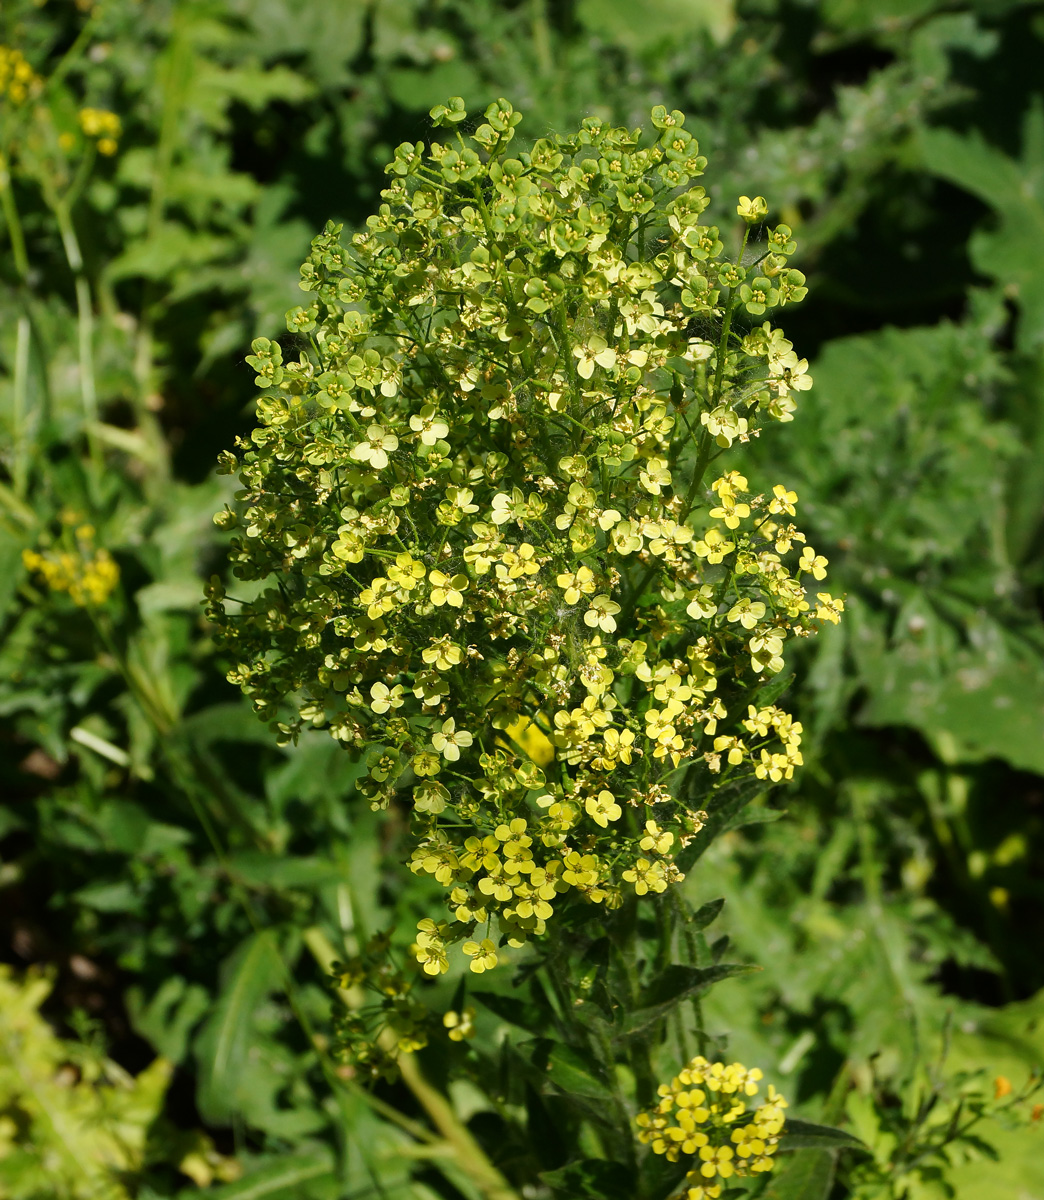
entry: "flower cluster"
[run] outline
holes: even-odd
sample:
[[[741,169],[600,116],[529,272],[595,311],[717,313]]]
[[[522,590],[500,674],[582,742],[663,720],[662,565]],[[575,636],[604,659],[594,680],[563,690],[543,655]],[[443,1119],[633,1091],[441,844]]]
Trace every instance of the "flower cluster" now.
[[[737,257],[725,258],[726,232],[700,222],[709,198],[692,180],[706,165],[680,113],[654,109],[652,137],[588,119],[576,135],[541,139],[515,157],[507,152],[520,116],[501,99],[472,133],[450,145],[400,145],[380,210],[350,239],[330,223],[300,271],[307,302],[286,315],[298,356],[261,337],[252,344],[259,425],[223,463],[243,481],[237,504],[215,518],[231,530],[233,574],[256,585],[251,598],[232,600],[214,580],[208,610],[235,665],[229,675],[282,740],[316,726],[366,758],[361,790],[375,808],[408,805],[417,842],[409,865],[445,888],[446,911],[421,921],[413,952],[429,975],[448,970],[450,945],[459,943],[476,973],[495,967],[502,949],[541,934],[563,903],[618,906],[626,893],[659,894],[682,876],[674,856],[700,834],[715,787],[739,779],[787,780],[801,761],[801,726],[760,694],[783,667],[785,643],[837,618],[843,602],[818,591],[826,564],[791,522],[798,498],[783,485],[758,495],[738,470],[709,471],[720,456],[739,453],[765,422],[792,420],[808,366],[762,314],[802,296],[802,277],[786,265],[795,245],[787,226],[757,233],[762,201],[748,201]],[[462,104],[432,110],[436,122],[460,123]],[[743,309],[761,323],[734,331]]]
[[[0,43],[0,97],[8,100],[13,106],[19,106],[38,91],[42,81],[19,50]]]
[[[94,529],[89,525],[81,525],[75,531],[75,549],[48,550],[39,551],[25,548],[22,553],[23,562],[27,569],[40,575],[52,591],[67,592],[74,603],[82,607],[103,605],[119,581],[119,568],[107,550],[93,547]]]
[[[97,149],[101,154],[109,156],[114,155],[117,149],[117,141],[122,131],[120,118],[111,111],[89,107],[81,108],[78,115],[80,127],[86,136],[97,139]]]
[[[398,1076],[398,1055],[418,1051],[428,1044],[432,1015],[428,1007],[412,996],[416,973],[403,971],[394,961],[390,949],[390,935],[382,932],[370,938],[360,952],[344,962],[330,964],[333,979],[348,1001],[348,1009],[338,1020],[338,1048],[352,1072],[372,1080],[393,1080]],[[452,1022],[443,1020],[453,1040],[471,1036],[473,1010],[467,1009]]]
[[[724,1064],[697,1056],[667,1085],[659,1086],[660,1103],[652,1110],[639,1113],[636,1119],[639,1140],[673,1162],[693,1159],[678,1200],[705,1200],[722,1195],[721,1180],[771,1171],[785,1121],[786,1100],[769,1084],[764,1102],[755,1104],[762,1073],[758,1068],[748,1069],[740,1063]]]

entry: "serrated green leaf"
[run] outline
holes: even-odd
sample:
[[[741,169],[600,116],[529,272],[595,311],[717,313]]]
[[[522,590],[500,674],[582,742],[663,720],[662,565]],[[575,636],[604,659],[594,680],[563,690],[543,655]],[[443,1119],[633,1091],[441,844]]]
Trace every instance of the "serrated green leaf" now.
[[[778,1170],[774,1171],[764,1195],[764,1200],[828,1200],[833,1186],[836,1167],[836,1154],[824,1150],[806,1149],[797,1152],[788,1164],[780,1163]]]
[[[821,1125],[795,1118],[787,1117],[781,1147],[789,1149],[814,1149],[829,1150],[852,1149],[859,1150],[869,1153],[869,1149],[863,1141],[844,1131],[833,1127]]]
[[[599,1159],[584,1159],[555,1170],[542,1172],[540,1178],[554,1190],[556,1194],[568,1200],[575,1197],[593,1200],[630,1200],[634,1193],[633,1174],[625,1164]]]
[[[540,1075],[550,1081],[565,1094],[607,1100],[612,1099],[612,1094],[605,1080],[590,1061],[570,1047],[547,1038],[540,1038],[518,1045],[517,1050],[525,1056]]]
[[[552,1014],[536,1005],[512,996],[482,990],[470,992],[471,996],[479,1001],[492,1012],[506,1021],[530,1032],[538,1033],[546,1031],[552,1019]]]
[[[1044,342],[1044,102],[1037,96],[1024,118],[1022,157],[1017,161],[987,143],[977,129],[965,135],[938,128],[923,130],[918,140],[921,157],[927,169],[987,202],[997,213],[996,228],[977,232],[970,241],[970,255],[977,269],[1007,285],[1022,309],[1017,341],[1026,351]]]
[[[625,1043],[646,1032],[652,1025],[668,1016],[683,1001],[703,993],[714,984],[728,978],[761,970],[758,966],[741,964],[718,964],[701,968],[676,965],[669,967],[653,981],[643,995],[643,1006],[621,1017],[612,1035],[615,1044]]]

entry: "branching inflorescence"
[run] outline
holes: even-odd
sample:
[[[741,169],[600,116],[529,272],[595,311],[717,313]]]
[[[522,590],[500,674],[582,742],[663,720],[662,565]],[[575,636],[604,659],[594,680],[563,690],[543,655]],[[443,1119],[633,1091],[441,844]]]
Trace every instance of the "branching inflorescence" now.
[[[826,565],[791,522],[797,497],[782,485],[756,496],[739,469],[708,470],[731,447],[735,456],[765,422],[792,420],[796,394],[811,385],[806,363],[763,313],[804,296],[804,276],[787,265],[795,244],[786,225],[761,233],[765,200],[742,198],[737,210],[746,232],[733,260],[718,229],[700,223],[709,199],[692,181],[706,166],[679,113],[654,108],[652,137],[588,119],[574,136],[542,138],[515,158],[507,152],[520,115],[500,99],[473,133],[446,145],[400,145],[380,211],[352,238],[328,224],[301,271],[311,302],[288,313],[288,327],[304,348],[294,360],[266,338],[253,343],[259,425],[224,465],[241,476],[240,508],[216,519],[238,530],[231,553],[237,578],[261,582],[257,598],[234,602],[213,582],[210,612],[235,663],[230,675],[284,741],[310,724],[368,756],[361,789],[375,808],[407,804],[416,840],[410,867],[445,887],[446,909],[420,921],[414,953],[429,975],[447,971],[449,947],[460,942],[476,973],[496,966],[499,949],[541,935],[564,904],[620,905],[626,893],[661,893],[683,876],[674,855],[700,836],[714,792],[725,780],[790,778],[800,759],[801,728],[764,693],[783,666],[785,643],[837,618],[844,604],[819,589]],[[433,110],[435,123],[455,128],[467,117],[459,100]]]

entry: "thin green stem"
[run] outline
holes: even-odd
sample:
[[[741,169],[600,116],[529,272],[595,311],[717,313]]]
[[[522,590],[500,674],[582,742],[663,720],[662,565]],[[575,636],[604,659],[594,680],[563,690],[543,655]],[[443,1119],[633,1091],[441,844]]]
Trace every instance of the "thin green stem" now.
[[[79,372],[84,416],[88,422],[96,422],[98,415],[93,346],[94,334],[93,306],[90,285],[85,273],[83,257],[70,212],[65,200],[52,194],[48,198],[57,221],[66,258],[74,279],[77,308]],[[93,435],[87,434],[93,450],[95,444]]]
[[[28,478],[28,441],[27,436],[29,355],[31,328],[28,316],[22,314],[17,321],[15,364],[13,387],[12,439],[14,448],[13,454],[12,475],[14,492],[20,500],[25,496]]]
[[[11,184],[10,161],[7,155],[0,156],[0,202],[11,243],[13,259],[19,276],[23,283],[27,283],[29,272],[29,264],[23,230],[15,201]]]

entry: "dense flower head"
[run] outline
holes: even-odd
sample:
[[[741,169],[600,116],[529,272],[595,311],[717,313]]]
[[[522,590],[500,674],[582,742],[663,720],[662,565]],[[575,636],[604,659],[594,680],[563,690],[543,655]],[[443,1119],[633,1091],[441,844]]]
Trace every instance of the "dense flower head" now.
[[[233,530],[233,574],[256,585],[252,598],[234,602],[215,581],[209,610],[235,663],[230,675],[281,739],[295,739],[303,726],[319,727],[366,758],[362,790],[375,808],[408,804],[416,841],[410,867],[445,888],[446,912],[421,922],[413,952],[426,974],[446,972],[456,942],[476,973],[495,967],[502,949],[541,935],[562,904],[620,905],[625,894],[659,894],[683,876],[673,856],[700,834],[715,787],[738,778],[789,779],[801,761],[801,725],[759,695],[784,666],[785,643],[837,618],[843,603],[817,588],[827,565],[790,522],[798,498],[780,483],[771,495],[756,494],[738,469],[710,471],[731,446],[733,459],[767,421],[792,419],[808,368],[763,312],[800,297],[799,271],[782,287],[793,242],[785,226],[748,249],[762,206],[746,209],[738,260],[725,260],[726,232],[701,224],[708,197],[693,181],[706,165],[680,114],[654,110],[652,136],[587,119],[575,135],[543,138],[515,156],[508,153],[519,115],[501,99],[468,138],[456,129],[467,117],[458,100],[432,111],[454,143],[398,147],[380,210],[351,238],[329,223],[300,271],[307,302],[286,315],[297,357],[263,337],[252,343],[259,425],[224,462],[243,481],[237,504],[215,519]],[[740,290],[752,252],[771,287]],[[742,309],[760,322],[729,332]]]
[[[34,71],[19,49],[0,43],[0,101],[5,100],[15,106],[19,106],[38,92],[43,81]]]
[[[700,1200],[721,1195],[721,1180],[770,1172],[784,1130],[787,1101],[769,1084],[765,1098],[758,1102],[762,1072],[757,1068],[747,1069],[742,1063],[711,1062],[697,1055],[670,1083],[659,1087],[660,1102],[652,1109],[637,1114],[638,1140],[672,1162],[692,1161],[678,1200]]]
[[[105,155],[114,155],[117,149],[117,141],[122,131],[122,125],[119,117],[112,111],[90,107],[85,107],[78,112],[79,125],[86,136],[95,139],[99,152]]]
[[[80,524],[61,546],[41,550],[25,549],[22,553],[23,562],[27,569],[41,577],[50,591],[67,593],[74,603],[82,608],[103,605],[119,582],[119,567],[106,549],[94,547],[94,529],[90,525]]]

